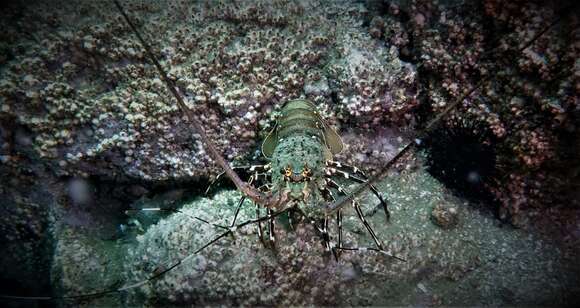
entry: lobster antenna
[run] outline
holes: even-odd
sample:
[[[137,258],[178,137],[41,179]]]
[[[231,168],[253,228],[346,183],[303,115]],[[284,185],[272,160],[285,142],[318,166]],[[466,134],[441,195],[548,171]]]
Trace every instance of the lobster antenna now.
[[[370,186],[374,184],[386,176],[391,167],[403,156],[412,149],[421,144],[421,141],[431,130],[435,126],[449,114],[454,109],[474,92],[483,86],[482,85],[493,78],[488,74],[482,78],[456,101],[450,104],[440,113],[436,117],[429,121],[423,130],[416,134],[412,141],[403,147],[392,159],[387,162],[380,173],[362,185],[361,185],[348,196],[336,201],[328,206],[326,210],[330,212],[340,208],[345,204],[358,196]],[[547,26],[538,33],[521,47],[516,50],[517,53],[521,53],[552,28],[558,24],[563,19],[558,16],[566,17],[578,3],[566,7],[558,12],[555,19]]]
[[[123,292],[132,289],[138,288],[152,281],[156,280],[194,256],[208,247],[212,245],[228,235],[243,227],[254,224],[273,219],[289,211],[291,208],[286,208],[265,216],[248,220],[231,227],[226,231],[213,238],[213,239],[185,257],[176,261],[168,267],[159,272],[155,273],[147,278],[143,280],[127,285],[120,287],[116,287],[106,290],[85,294],[62,296],[13,296],[0,294],[0,299],[25,300],[44,300],[75,299],[79,299],[104,296],[104,295]]]
[[[133,23],[128,16],[118,0],[112,0],[123,17],[134,33],[145,50],[146,54],[153,63],[167,87],[174,97],[181,111],[185,114],[187,118],[193,125],[211,156],[225,172],[235,185],[239,191],[240,191],[253,201],[265,207],[276,207],[284,202],[284,196],[280,196],[276,197],[271,195],[265,195],[246,184],[229,165],[216,148],[207,135],[202,123],[197,119],[191,109],[188,108],[178,91],[173,81],[169,77],[154,54],[151,47],[143,38]]]

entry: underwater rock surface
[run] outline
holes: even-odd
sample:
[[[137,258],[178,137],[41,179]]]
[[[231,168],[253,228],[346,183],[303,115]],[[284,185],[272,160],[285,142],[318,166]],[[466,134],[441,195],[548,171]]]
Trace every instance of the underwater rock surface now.
[[[67,294],[103,288],[107,283],[119,278],[115,268],[123,271],[124,286],[148,278],[178,261],[187,258],[182,264],[140,288],[131,290],[126,296],[111,295],[118,303],[155,306],[193,304],[223,305],[507,305],[570,304],[578,288],[579,266],[569,254],[541,236],[499,224],[489,211],[474,204],[468,204],[453,196],[423,169],[395,174],[379,184],[379,188],[389,200],[392,219],[386,224],[384,214],[372,206],[377,202],[371,194],[362,199],[371,224],[386,246],[387,251],[406,260],[402,262],[374,252],[343,252],[338,263],[325,251],[320,238],[309,224],[302,222],[293,231],[282,219],[277,221],[275,252],[264,247],[258,239],[255,225],[240,228],[233,237],[228,236],[192,257],[188,256],[224,231],[193,219],[197,216],[213,223],[224,225],[231,223],[240,193],[228,190],[222,191],[210,198],[199,198],[184,203],[180,213],[171,214],[150,227],[124,248],[106,248],[91,259],[96,262],[108,251],[124,251],[125,257],[109,263],[106,275],[99,266],[85,261],[82,265],[62,264],[69,277],[77,277]],[[372,242],[352,209],[346,209],[344,222],[345,247],[359,246],[372,247]],[[443,203],[458,208],[457,225],[451,229],[441,228],[431,221],[432,210]],[[246,202],[239,213],[238,222],[255,218],[255,207]],[[80,254],[79,247],[73,242],[60,248],[60,254]],[[336,241],[336,227],[333,222],[328,230]],[[99,276],[98,280],[86,278],[86,272]]]
[[[378,186],[392,209],[392,219],[387,224],[371,195],[362,201],[374,229],[390,252],[408,260],[404,263],[372,252],[361,253],[343,252],[339,264],[325,251],[315,229],[303,222],[292,231],[283,218],[277,223],[277,253],[262,247],[253,226],[243,228],[141,288],[119,294],[53,302],[0,301],[18,307],[33,305],[94,306],[207,304],[212,305],[554,305],[579,303],[580,213],[580,21],[577,1],[337,0],[186,1],[120,0],[141,32],[225,159],[236,166],[262,161],[259,145],[274,124],[281,106],[290,99],[309,99],[344,141],[346,149],[334,159],[360,167],[369,177],[383,172],[383,166],[409,142],[416,141],[419,151],[402,157]],[[196,216],[226,224],[233,215],[239,194],[222,185],[209,199],[200,194],[219,171],[180,110],[132,32],[111,1],[10,1],[0,9],[0,256],[0,295],[71,295],[117,288],[161,272],[216,236],[221,230],[191,218]],[[349,207],[344,236],[348,245],[374,245]],[[461,102],[421,141],[414,137],[453,102]],[[125,213],[142,207],[179,208],[182,213]],[[245,203],[238,221],[255,216],[254,206]],[[464,99],[465,93],[481,82],[481,86]],[[330,226],[336,241],[336,224]]]
[[[289,99],[305,97],[316,103],[324,117],[337,126],[369,129],[395,123],[404,125],[410,118],[409,111],[416,106],[416,68],[399,60],[397,51],[372,38],[361,24],[368,12],[363,5],[342,1],[296,1],[186,2],[141,1],[125,5],[163,64],[170,68],[169,72],[189,106],[194,111],[225,158],[243,164],[256,158],[256,148],[273,124],[274,111]],[[62,3],[49,1],[29,10],[15,23],[4,22],[6,40],[12,43],[9,47],[21,44],[22,53],[8,48],[12,60],[5,62],[0,81],[0,93],[3,97],[0,115],[24,127],[35,154],[61,176],[75,175],[119,177],[147,181],[197,179],[215,174],[217,169],[189,124],[185,121],[155,69],[149,62],[129,27],[119,20],[120,16],[112,1]],[[25,26],[41,41],[30,41],[19,35],[20,25],[30,20],[35,21]],[[370,152],[371,163],[390,157],[391,153]],[[343,156],[350,157],[356,152],[347,149]],[[371,131],[360,131],[361,136],[370,136]],[[43,22],[50,22],[50,27],[43,27]]]

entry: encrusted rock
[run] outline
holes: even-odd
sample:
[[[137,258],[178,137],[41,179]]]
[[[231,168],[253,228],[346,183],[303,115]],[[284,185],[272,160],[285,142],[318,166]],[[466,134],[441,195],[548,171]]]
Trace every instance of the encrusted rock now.
[[[435,205],[431,213],[431,219],[433,223],[440,227],[444,229],[450,229],[454,227],[458,224],[459,220],[459,213],[457,205],[451,204],[440,203]]]
[[[246,164],[256,158],[254,153],[273,123],[273,112],[289,99],[308,98],[317,104],[323,117],[337,127],[363,128],[362,134],[373,136],[372,130],[387,124],[406,124],[416,103],[417,87],[414,68],[402,65],[396,52],[370,36],[361,22],[369,13],[362,4],[345,1],[246,1],[236,2],[208,0],[175,4],[151,1],[127,8],[142,34],[157,47],[154,51],[180,89],[188,106],[194,110],[221,154],[228,160],[238,159],[237,164]],[[31,26],[30,32],[39,41],[28,41],[29,36],[15,35],[21,30],[8,14],[0,25],[15,42],[7,47],[14,56],[5,65],[0,81],[0,118],[15,119],[18,124],[28,128],[35,143],[29,148],[62,176],[86,175],[136,178],[147,181],[192,179],[214,175],[219,171],[175,104],[158,73],[146,58],[141,45],[127,25],[119,20],[119,13],[111,1],[83,2],[67,5],[54,5],[49,1],[42,7],[21,11],[21,15]],[[365,162],[364,168],[372,169],[374,161]],[[27,44],[25,48],[15,50],[19,44]],[[346,150],[345,157],[357,154]],[[333,92],[340,102],[333,102]],[[54,25],[44,25],[50,19]]]

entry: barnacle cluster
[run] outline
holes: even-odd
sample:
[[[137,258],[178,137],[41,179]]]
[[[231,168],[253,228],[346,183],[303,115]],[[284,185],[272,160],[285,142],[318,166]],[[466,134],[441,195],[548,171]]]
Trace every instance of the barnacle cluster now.
[[[177,86],[191,109],[196,113],[224,157],[230,161],[251,159],[273,121],[272,112],[289,99],[307,97],[319,106],[323,116],[333,120],[335,126],[348,125],[367,130],[394,123],[407,123],[412,115],[408,112],[416,105],[415,69],[399,60],[395,49],[389,49],[370,37],[360,22],[369,14],[362,4],[353,5],[347,2],[244,1],[240,3],[220,1],[160,3],[153,1],[125,4],[130,14]],[[46,9],[23,10],[21,20],[4,20],[5,38],[14,42],[5,51],[11,58],[0,78],[0,117],[14,121],[28,130],[35,153],[61,175],[89,176],[97,174],[157,181],[161,180],[206,177],[218,171],[189,125],[185,121],[155,69],[149,62],[142,48],[110,1],[51,6],[50,2],[42,4]],[[14,157],[7,155],[3,159],[16,164]],[[25,27],[29,36],[22,36],[20,26]]]

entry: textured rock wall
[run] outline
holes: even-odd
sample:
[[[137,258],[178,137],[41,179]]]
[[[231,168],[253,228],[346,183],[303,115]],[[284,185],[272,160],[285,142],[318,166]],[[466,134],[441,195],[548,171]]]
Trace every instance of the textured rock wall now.
[[[256,157],[256,151],[266,131],[271,127],[274,111],[289,99],[305,97],[315,102],[326,118],[339,128],[375,128],[390,124],[404,124],[411,119],[410,111],[416,104],[416,73],[414,67],[400,61],[395,50],[370,37],[362,24],[369,14],[364,5],[345,2],[243,1],[239,3],[215,1],[159,3],[155,1],[129,1],[124,5],[178,86],[188,105],[197,114],[221,152],[229,160],[242,162]],[[184,120],[162,82],[134,36],[110,2],[80,2],[56,6],[43,2],[33,10],[25,10],[4,20],[5,36],[4,63],[0,83],[1,104],[0,117],[12,120],[28,129],[34,153],[61,175],[89,175],[101,174],[157,181],[161,180],[206,177],[217,171],[194,132]],[[368,154],[380,161],[393,154],[381,151]],[[8,153],[2,157],[7,164],[18,164]],[[347,151],[343,157],[352,160],[353,151]],[[363,131],[362,137],[373,135]]]
[[[471,1],[455,3],[417,0],[388,2],[383,8],[387,13],[371,20],[369,32],[374,37],[383,39],[388,45],[397,47],[402,57],[418,65],[421,79],[422,107],[432,112],[437,112],[454,102],[482,79],[489,78],[480,88],[462,102],[461,106],[447,118],[445,125],[464,134],[470,134],[482,144],[491,145],[495,150],[496,164],[493,176],[484,181],[487,188],[500,203],[501,216],[519,225],[525,225],[526,216],[531,214],[537,218],[546,207],[571,203],[578,206],[574,185],[579,181],[578,141],[580,137],[578,122],[580,111],[579,98],[580,91],[578,11],[574,1]],[[517,51],[547,28],[544,34],[520,52]]]

